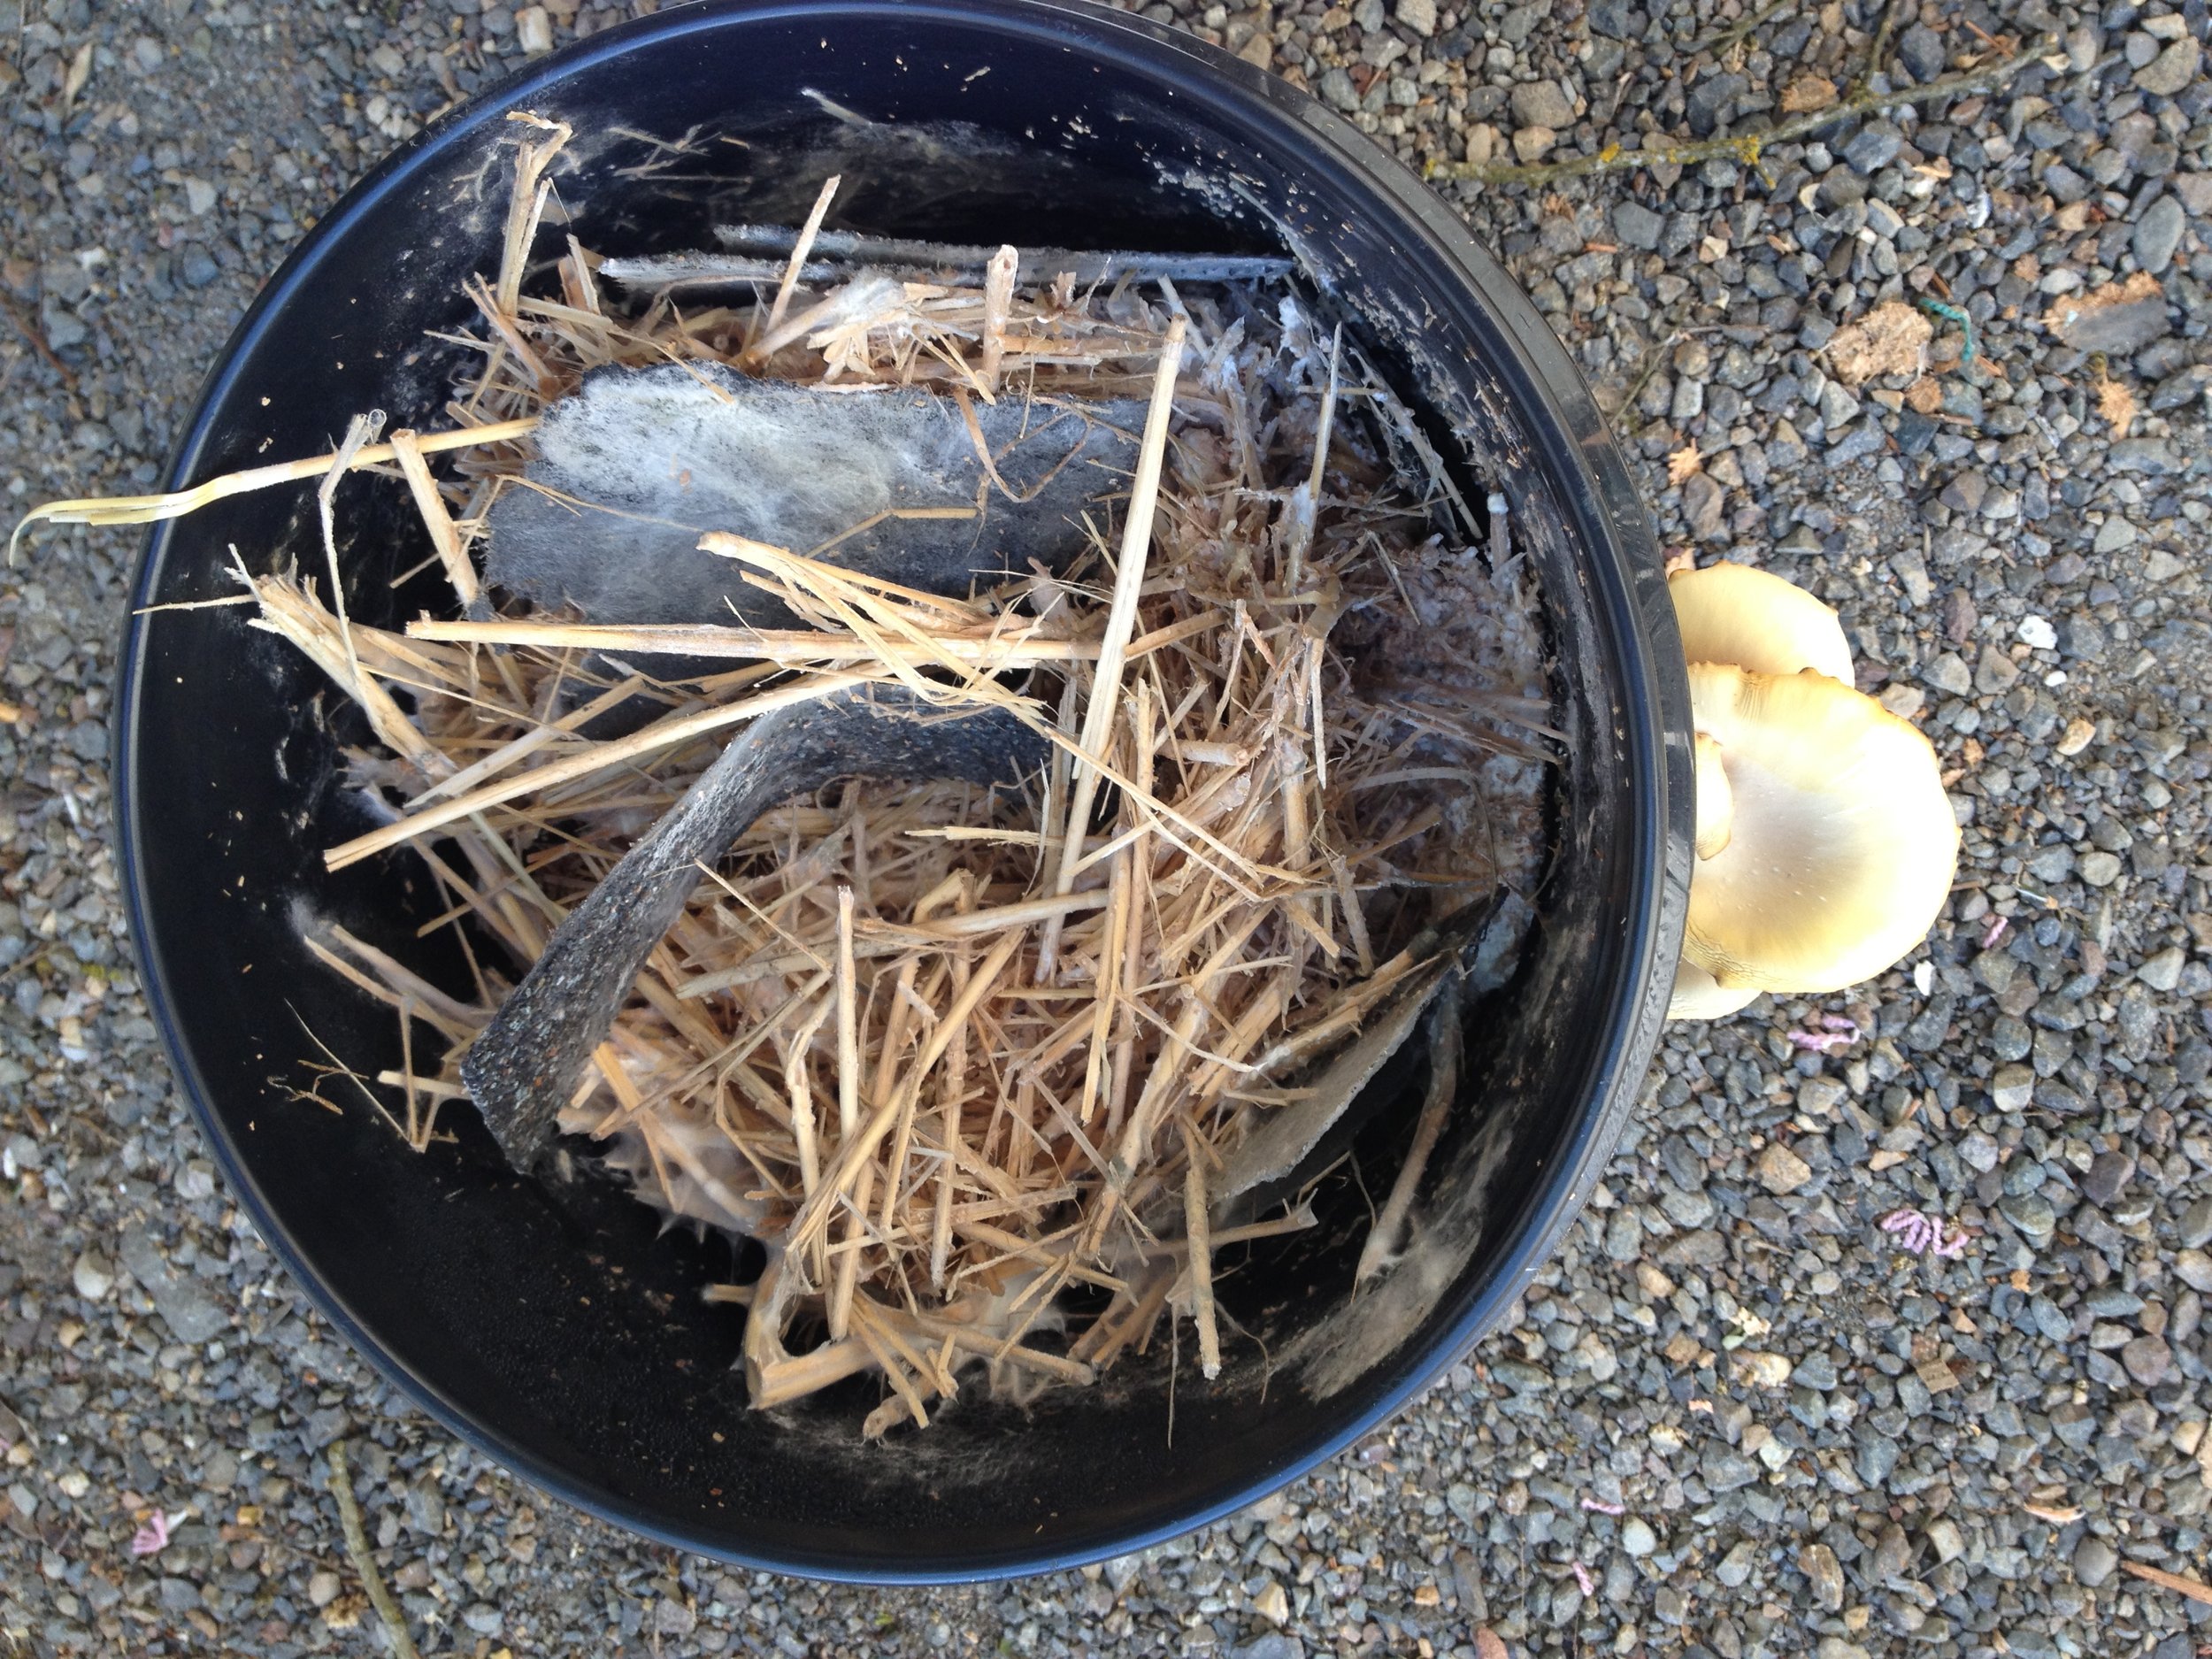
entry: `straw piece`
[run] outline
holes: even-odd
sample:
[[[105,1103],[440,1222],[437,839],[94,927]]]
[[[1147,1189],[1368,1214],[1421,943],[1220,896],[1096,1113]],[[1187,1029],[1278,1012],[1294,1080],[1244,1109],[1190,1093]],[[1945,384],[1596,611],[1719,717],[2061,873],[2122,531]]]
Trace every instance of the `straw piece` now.
[[[1187,1119],[1181,1125],[1187,1162],[1184,1187],[1184,1210],[1192,1290],[1192,1311],[1198,1335],[1202,1374],[1209,1382],[1218,1378],[1222,1369],[1213,1286],[1202,1148]]]
[[[984,278],[984,318],[978,376],[987,394],[997,393],[1007,342],[1006,335],[1019,257],[1017,249],[1002,245],[986,265]]]
[[[1401,1235],[1420,1181],[1457,1093],[1463,1039],[1458,979],[1448,973],[1430,1011],[1429,1082],[1412,1143],[1361,1252],[1354,1276],[1356,1286],[1379,1274],[1396,1255]]]
[[[530,619],[442,620],[425,618],[409,623],[409,638],[480,644],[710,657],[809,666],[873,661],[880,655],[924,664],[948,654],[960,663],[995,672],[1096,658],[1099,642],[1037,637],[1026,629],[981,638],[939,637],[927,649],[891,641],[872,647],[847,634],[823,630],[760,630],[710,625],[588,625]]]
[[[346,470],[355,471],[395,461],[396,456],[389,444],[369,443],[355,449],[223,474],[187,489],[159,495],[60,500],[31,508],[11,534],[10,561],[24,532],[38,523],[127,526],[159,522],[181,517],[218,501],[289,482],[303,481],[328,474],[343,457]],[[534,416],[418,436],[418,448],[425,455],[514,442],[535,430],[539,417]]]
[[[541,178],[545,170],[573,134],[569,123],[551,121],[531,111],[513,111],[506,118],[511,122],[528,126],[550,134],[543,142],[523,142],[518,147],[514,180],[504,231],[496,298],[497,311],[511,319],[515,313],[533,241],[550,193],[551,180]]]
[[[860,1062],[857,1029],[858,1012],[854,941],[855,896],[850,887],[840,887],[837,895],[837,951],[836,991],[839,1128],[841,1142],[849,1141],[859,1118]]]
[[[1175,390],[1186,334],[1186,323],[1179,317],[1171,323],[1162,344],[1122,535],[1113,591],[1071,776],[1065,834],[1053,889],[1062,895],[1071,889],[1102,773],[1093,757],[1105,755],[1118,710],[1127,645],[1134,631],[1139,598],[1144,585]],[[1048,927],[1041,952],[1039,982],[1051,979],[1058,933]]]
[[[871,676],[843,673],[801,682],[731,704],[666,718],[630,736],[597,745],[577,755],[552,762],[502,782],[488,784],[458,797],[440,802],[329,849],[325,855],[326,867],[334,872],[449,824],[505,803],[595,773],[628,760],[674,746],[778,710],[812,701],[864,682]]]
[[[356,454],[380,433],[386,417],[381,410],[373,410],[354,417],[326,475],[316,492],[322,541],[331,587],[331,601],[351,680],[361,681],[361,668],[346,612],[343,583],[335,541],[334,494],[337,485],[349,467]]]
[[[809,252],[841,183],[841,176],[833,174],[826,180],[797,238],[794,242],[765,324],[764,334],[772,336],[782,323]],[[748,361],[757,362],[762,355],[757,348],[747,353]]]
[[[449,513],[426,463],[418,433],[403,427],[392,433],[390,445],[432,540],[435,552],[465,609],[473,610],[480,602],[480,587]]]

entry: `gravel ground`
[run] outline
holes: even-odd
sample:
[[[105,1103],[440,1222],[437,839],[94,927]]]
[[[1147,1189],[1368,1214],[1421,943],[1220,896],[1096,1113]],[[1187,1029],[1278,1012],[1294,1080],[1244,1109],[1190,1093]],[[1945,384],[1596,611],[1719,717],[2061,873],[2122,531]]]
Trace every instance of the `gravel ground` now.
[[[1764,1001],[1724,1026],[1675,1026],[1606,1186],[1517,1317],[1385,1434],[1238,1520],[1084,1574],[936,1593],[852,1592],[717,1570],[585,1522],[486,1465],[392,1396],[321,1325],[226,1197],[167,1079],[132,968],[108,841],[107,699],[134,535],[50,536],[0,579],[16,723],[0,735],[0,1637],[13,1652],[380,1652],[316,1454],[345,1432],[379,1556],[426,1653],[1208,1650],[1263,1659],[1323,1652],[2191,1656],[2212,1633],[2212,1608],[2124,1571],[2208,1571],[2212,1263],[2212,870],[2202,862],[2211,755],[2206,418],[2212,298],[2212,112],[2204,5],[1894,1],[1876,87],[1921,83],[2039,35],[2048,54],[1999,90],[1686,170],[1667,163],[1543,190],[1448,187],[1481,238],[1510,263],[1605,398],[1671,546],[1765,563],[1839,606],[1876,692],[1937,743],[1966,827],[1961,889],[1926,949],[1878,983],[1817,1004]],[[613,13],[443,0],[342,5],[0,0],[4,244],[0,472],[9,502],[142,487],[252,286],[345,183],[438,106]],[[1175,15],[1313,88],[1411,158],[1552,160],[1654,137],[1742,132],[1858,80],[1882,17],[1877,0],[1751,7],[1545,0],[1463,12],[1440,0],[1307,4]],[[1829,336],[1886,300],[1940,299],[1936,350],[1975,354],[1927,387],[1830,380]],[[1945,1256],[1879,1224],[1907,1208],[1938,1218]],[[173,1517],[165,1548],[135,1557],[133,1534],[154,1510]]]

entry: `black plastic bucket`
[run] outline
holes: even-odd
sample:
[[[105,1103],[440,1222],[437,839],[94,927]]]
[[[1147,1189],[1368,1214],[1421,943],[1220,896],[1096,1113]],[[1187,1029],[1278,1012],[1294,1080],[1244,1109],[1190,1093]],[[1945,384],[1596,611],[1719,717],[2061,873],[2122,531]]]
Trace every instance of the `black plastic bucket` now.
[[[1595,1182],[1646,1070],[1674,970],[1691,860],[1690,727],[1678,641],[1643,512],[1584,386],[1531,305],[1436,198],[1335,115],[1225,54],[1122,13],[1030,0],[797,0],[675,10],[586,41],[427,131],[349,194],[307,238],[242,322],[180,444],[173,485],[326,447],[362,409],[435,427],[449,368],[424,335],[464,321],[460,279],[496,266],[515,109],[572,121],[581,167],[558,185],[575,233],[588,247],[635,253],[705,245],[711,223],[801,218],[833,152],[848,228],[973,242],[1297,251],[1423,418],[1471,493],[1502,488],[1541,586],[1567,754],[1555,794],[1557,851],[1519,975],[1472,1012],[1463,1095],[1425,1190],[1425,1254],[1348,1313],[1350,1277],[1366,1215],[1356,1191],[1324,1192],[1324,1224],[1224,1279],[1223,1304],[1279,1355],[1325,1320],[1360,1361],[1329,1376],[1246,1363],[1210,1388],[1164,1350],[1090,1391],[1060,1390],[1025,1410],[965,1397],[925,1432],[863,1447],[854,1400],[830,1396],[772,1417],[749,1411],[736,1371],[741,1310],[702,1305],[697,1287],[731,1268],[723,1248],[661,1236],[645,1208],[586,1185],[553,1193],[511,1175],[465,1108],[450,1114],[461,1141],[414,1156],[357,1101],[338,1116],[292,1098],[325,1042],[360,1070],[397,1064],[394,1024],[303,952],[302,917],[327,916],[440,976],[457,969],[414,938],[434,900],[403,854],[327,876],[319,852],[361,826],[333,771],[327,690],[298,658],[229,608],[135,617],[126,641],[117,787],[129,900],[150,995],[185,1088],[234,1190],[316,1302],[407,1394],[491,1457],[580,1507],[672,1544],[752,1564],[854,1579],[949,1579],[1064,1566],[1142,1546],[1243,1506],[1368,1432],[1503,1315]],[[149,537],[135,604],[221,596],[231,543],[254,565],[321,565],[311,486],[232,499]],[[354,536],[353,614],[386,620],[422,601],[388,580],[426,551],[399,490],[357,478],[339,499]],[[1388,1168],[1405,1114],[1384,1110],[1363,1133],[1370,1168]],[[1375,1087],[1417,1089],[1423,1057],[1406,1053]]]

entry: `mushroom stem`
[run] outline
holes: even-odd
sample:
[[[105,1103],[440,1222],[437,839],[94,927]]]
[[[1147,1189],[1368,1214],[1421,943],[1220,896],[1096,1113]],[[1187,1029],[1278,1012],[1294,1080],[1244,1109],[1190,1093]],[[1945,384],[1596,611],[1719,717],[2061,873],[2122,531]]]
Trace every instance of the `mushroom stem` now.
[[[1671,1019],[1715,1019],[1730,1016],[1745,1007],[1760,994],[1756,987],[1724,987],[1704,969],[1685,957],[1678,964],[1667,1017]]]

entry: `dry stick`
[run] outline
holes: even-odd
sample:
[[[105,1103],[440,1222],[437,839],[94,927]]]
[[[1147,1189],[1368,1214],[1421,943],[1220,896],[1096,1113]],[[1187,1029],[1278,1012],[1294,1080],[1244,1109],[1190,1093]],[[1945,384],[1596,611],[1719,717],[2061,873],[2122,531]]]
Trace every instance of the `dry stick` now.
[[[1276,728],[1279,748],[1277,759],[1284,821],[1284,863],[1288,869],[1302,870],[1309,861],[1312,828],[1309,801],[1306,736],[1302,722],[1305,712],[1297,658],[1294,657],[1276,685]],[[1291,911],[1310,924],[1313,915],[1308,896],[1302,894],[1292,900]],[[1298,637],[1294,650],[1318,655],[1319,641]]]
[[[1073,1116],[1077,1124],[1089,1127],[1100,1102],[1102,1087],[1108,1083],[1109,1045],[1113,1019],[1121,989],[1117,967],[1125,952],[1133,908],[1133,862],[1125,849],[1115,857],[1110,875],[1104,930],[1099,941],[1094,978],[1095,994],[1084,1074]],[[1148,685],[1140,681],[1141,700]]]
[[[375,1565],[349,1475],[345,1440],[334,1440],[328,1451],[329,1484],[338,1507],[347,1553],[361,1579],[371,1603],[382,1623],[396,1659],[419,1659],[402,1611],[393,1599]]]
[[[2130,1560],[2123,1560],[2119,1564],[2124,1571],[2133,1576],[2198,1601],[2212,1605],[2212,1586],[2194,1579]]]
[[[1185,320],[1179,316],[1171,325],[1161,349],[1122,537],[1115,584],[1079,741],[1081,753],[1075,757],[1064,842],[1053,891],[1064,895],[1071,891],[1100,780],[1099,772],[1087,757],[1106,756],[1118,703],[1126,649],[1133,631],[1148,557],[1174,394],[1186,332]],[[1040,945],[1036,983],[1051,980],[1060,930],[1048,923]]]
[[[457,528],[424,459],[417,433],[403,427],[392,433],[391,446],[444,569],[465,608],[474,608],[480,597],[480,588]]]
[[[826,180],[793,248],[775,296],[762,338],[772,336],[783,321],[803,265],[841,180],[834,173]],[[748,363],[758,361],[755,349],[745,353]]]
[[[0,311],[44,361],[61,377],[67,387],[73,391],[77,384],[77,376],[66,363],[58,357],[35,322],[11,299],[0,294]]]
[[[1878,27],[1860,71],[1852,82],[1850,91],[1855,96],[1863,91],[1875,73],[1880,70],[1889,39],[1897,18],[1900,0],[1886,0]]]
[[[180,518],[218,501],[282,484],[321,478],[341,459],[342,451],[223,474],[188,489],[159,495],[71,499],[42,503],[27,512],[10,537],[10,559],[23,534],[35,523],[77,524],[106,526],[141,525]],[[536,430],[540,418],[533,416],[493,424],[432,434],[418,438],[418,446],[424,455],[514,441]],[[371,443],[350,453],[347,469],[357,470],[396,460],[391,445]]]
[[[877,1078],[870,1097],[878,1103],[896,1097],[898,1107],[885,1165],[886,1173],[879,1227],[887,1236],[892,1229],[919,1089],[901,1087],[896,1075],[897,1064],[922,1000],[914,988],[920,956],[910,956],[898,969],[892,994],[894,1001],[879,1056]]]
[[[1740,21],[1726,28],[1717,31],[1694,44],[1690,50],[1693,55],[1715,51],[1726,51],[1784,10],[1796,4],[1798,0],[1770,0],[1768,4]]]
[[[859,1262],[865,1239],[867,1210],[872,1195],[873,1164],[862,1165],[852,1197],[852,1215],[843,1253],[838,1257],[834,1281],[827,1312],[827,1325],[832,1340],[842,1340],[850,1329],[850,1310],[856,1290]]]
[[[1187,1160],[1184,1187],[1184,1203],[1192,1286],[1192,1314],[1197,1328],[1202,1376],[1210,1382],[1219,1376],[1221,1366],[1209,1235],[1208,1199],[1203,1171],[1205,1152],[1188,1118],[1180,1124]]]
[[[337,871],[448,824],[517,798],[575,780],[618,763],[678,744],[776,710],[821,697],[871,679],[864,674],[840,674],[806,680],[734,703],[660,720],[627,738],[617,740],[433,805],[328,850],[325,856],[327,869]]]
[[[588,255],[572,234],[566,237],[570,260],[564,266],[564,288],[570,290],[572,302],[580,302],[580,308],[595,319],[603,315],[594,275],[593,257]],[[569,266],[573,268],[573,282],[568,280]]]
[[[1398,1241],[1420,1181],[1456,1095],[1463,1040],[1457,975],[1448,974],[1431,1011],[1430,1079],[1411,1144],[1380,1214],[1372,1227],[1357,1261],[1355,1286],[1380,1273],[1396,1254]]]
[[[280,578],[243,578],[262,605],[263,614],[254,624],[287,638],[361,707],[380,740],[427,777],[441,777],[451,763],[418,729],[382,684],[363,673],[336,649],[336,620],[301,589]]]
[[[1127,953],[1143,850],[1142,823],[1141,818],[1122,849],[1115,855],[1110,872],[1105,932],[1100,942],[1094,976],[1096,999],[1082,1086],[1074,1118],[1087,1130],[1098,1102],[1115,1013],[1124,991],[1119,970]],[[1148,787],[1152,738],[1151,680],[1139,677],[1133,717],[1134,751],[1140,780]]]
[[[1500,186],[1540,186],[1572,178],[1632,170],[1658,163],[1686,167],[1726,157],[1755,165],[1764,148],[1797,140],[1853,116],[1919,105],[1997,87],[2053,49],[2047,37],[2014,57],[1984,69],[1896,91],[1859,93],[1822,111],[1808,112],[1757,133],[1653,149],[1625,150],[1612,143],[1595,153],[1555,163],[1527,165],[1430,161],[1424,175],[1432,181],[1469,181]]]

